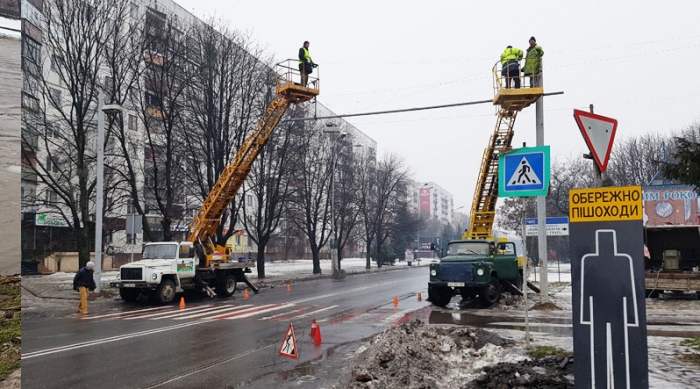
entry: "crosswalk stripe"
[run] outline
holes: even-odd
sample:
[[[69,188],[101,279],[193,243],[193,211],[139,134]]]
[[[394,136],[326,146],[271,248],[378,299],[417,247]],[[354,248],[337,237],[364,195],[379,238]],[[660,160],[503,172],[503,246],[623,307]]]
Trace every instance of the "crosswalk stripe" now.
[[[331,306],[323,308],[313,311],[297,316],[293,317],[296,319],[299,319],[311,316],[312,315],[317,314],[317,313],[333,309],[338,307],[338,305],[334,305],[332,306]]]
[[[262,313],[276,310],[283,309],[294,306],[294,304],[272,304],[270,305],[264,306],[258,309],[253,309],[232,314],[216,317],[218,319],[225,319],[232,320],[254,316]]]
[[[137,316],[127,317],[123,320],[130,320],[150,318],[159,316],[172,314],[177,308],[163,312],[159,312],[151,314]],[[213,305],[206,305],[202,306],[194,307],[182,309],[178,312],[191,311],[189,312],[197,311],[211,307]]]
[[[268,320],[272,320],[281,316],[288,315],[299,312],[303,311],[307,308],[298,308],[300,309],[291,310],[293,311],[279,313],[271,316],[268,316],[258,319],[260,321]]]
[[[238,310],[242,310],[247,307],[252,306],[249,304],[245,305],[242,305],[230,307],[226,308],[227,307],[217,307],[215,312],[201,312],[191,315],[176,317],[173,319],[178,320],[182,320],[187,319],[204,316],[209,316],[213,314],[216,315],[226,312]],[[177,316],[176,314],[172,316]]]
[[[84,320],[89,320],[116,316],[120,316],[132,314],[139,314],[142,312],[157,310],[168,310],[171,308],[165,307],[153,307],[155,308],[140,309],[142,310],[132,311],[120,312],[108,314],[93,316],[87,316],[81,318]]]

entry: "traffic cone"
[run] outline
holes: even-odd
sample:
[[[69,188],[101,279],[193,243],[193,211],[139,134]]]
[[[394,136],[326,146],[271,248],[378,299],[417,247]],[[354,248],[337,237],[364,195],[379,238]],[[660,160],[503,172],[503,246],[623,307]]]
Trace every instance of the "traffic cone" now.
[[[179,306],[180,309],[185,309],[185,302],[184,297],[181,297],[180,303]]]
[[[422,296],[420,292],[419,291],[417,299],[419,302],[422,301]]]
[[[311,328],[311,330],[309,334],[310,337],[314,338],[317,331],[318,326],[317,325],[315,317],[312,321]]]
[[[287,284],[286,290],[289,292],[290,290],[291,292],[291,288],[290,284]]]
[[[394,303],[393,301],[394,306],[398,306],[398,297],[396,296],[394,296]]]
[[[244,296],[243,294],[244,299],[247,299],[249,296],[247,287],[245,290],[244,288]]]
[[[313,342],[313,344],[318,345],[322,344],[322,340],[320,327],[321,326],[317,325],[315,331]]]

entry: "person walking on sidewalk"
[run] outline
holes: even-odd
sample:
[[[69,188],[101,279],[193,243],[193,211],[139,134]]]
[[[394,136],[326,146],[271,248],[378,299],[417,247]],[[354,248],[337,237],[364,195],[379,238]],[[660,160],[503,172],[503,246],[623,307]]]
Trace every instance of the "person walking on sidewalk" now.
[[[80,301],[77,308],[80,314],[88,314],[87,300],[88,290],[93,292],[96,288],[96,284],[93,277],[94,269],[95,264],[90,260],[86,265],[86,266],[80,269],[75,276],[73,282],[73,289],[80,292]]]

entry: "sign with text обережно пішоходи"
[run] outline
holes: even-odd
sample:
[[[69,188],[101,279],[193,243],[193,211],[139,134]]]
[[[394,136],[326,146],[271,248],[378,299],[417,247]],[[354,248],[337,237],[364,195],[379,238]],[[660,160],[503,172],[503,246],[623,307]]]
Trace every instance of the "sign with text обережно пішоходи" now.
[[[578,189],[569,191],[569,208],[570,222],[622,221],[623,220],[642,220],[642,192],[641,187],[611,187]]]

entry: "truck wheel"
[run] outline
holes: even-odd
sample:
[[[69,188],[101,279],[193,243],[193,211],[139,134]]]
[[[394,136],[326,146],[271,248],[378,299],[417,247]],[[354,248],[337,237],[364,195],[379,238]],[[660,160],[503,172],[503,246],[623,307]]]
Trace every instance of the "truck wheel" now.
[[[164,304],[170,304],[175,299],[176,291],[175,283],[169,279],[163,279],[156,289],[153,295],[154,299],[157,303]]]
[[[132,302],[136,301],[140,294],[140,292],[138,289],[124,288],[120,288],[119,292],[120,296],[123,300],[128,302]]]
[[[236,287],[236,277],[232,274],[227,274],[217,283],[216,287],[216,291],[217,295],[224,297],[228,297],[234,294]]]
[[[428,291],[429,299],[431,302],[433,304],[440,307],[445,307],[450,301],[452,297],[452,293],[451,289],[447,288],[439,288],[431,287]]]
[[[481,291],[480,295],[480,299],[487,307],[497,303],[500,299],[501,290],[501,286],[497,278],[493,277],[492,278],[488,285]]]

